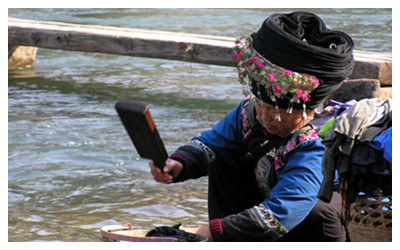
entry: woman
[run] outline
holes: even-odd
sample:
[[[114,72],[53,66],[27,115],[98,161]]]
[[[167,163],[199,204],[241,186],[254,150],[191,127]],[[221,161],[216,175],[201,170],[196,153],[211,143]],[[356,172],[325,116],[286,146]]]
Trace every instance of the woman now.
[[[344,241],[344,232],[336,206],[318,201],[317,194],[322,181],[321,164],[324,148],[314,129],[309,123],[313,118],[314,111],[324,100],[327,95],[339,87],[341,82],[351,74],[354,63],[352,54],[353,46],[352,39],[345,33],[328,29],[320,18],[314,14],[305,12],[296,12],[288,14],[274,14],[267,18],[260,29],[250,37],[237,39],[233,55],[239,71],[239,78],[247,93],[248,97],[211,129],[204,132],[189,143],[181,147],[169,157],[162,172],[150,162],[151,172],[156,181],[164,183],[178,182],[209,175],[209,225],[194,231],[214,241]]]

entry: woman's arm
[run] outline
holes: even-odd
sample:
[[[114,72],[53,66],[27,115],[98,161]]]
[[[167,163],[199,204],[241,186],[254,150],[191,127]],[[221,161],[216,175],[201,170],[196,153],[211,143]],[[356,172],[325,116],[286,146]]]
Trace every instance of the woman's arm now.
[[[214,240],[229,241],[274,241],[292,229],[304,219],[312,209],[317,201],[317,194],[322,180],[321,167],[320,165],[323,153],[323,147],[319,140],[313,140],[305,143],[301,146],[287,158],[287,164],[277,173],[278,183],[271,191],[270,196],[262,203],[252,208],[247,209],[237,214],[227,216],[223,218],[210,221],[209,228]]]
[[[210,168],[216,164],[216,161],[229,161],[238,156],[238,152],[243,151],[242,136],[242,127],[241,114],[243,106],[243,101],[230,112],[219,122],[211,129],[202,132],[200,136],[193,138],[189,143],[182,146],[170,156],[170,158],[181,163],[183,167],[182,170],[175,180],[177,182],[186,180],[192,178],[197,178],[203,176],[208,175]]]

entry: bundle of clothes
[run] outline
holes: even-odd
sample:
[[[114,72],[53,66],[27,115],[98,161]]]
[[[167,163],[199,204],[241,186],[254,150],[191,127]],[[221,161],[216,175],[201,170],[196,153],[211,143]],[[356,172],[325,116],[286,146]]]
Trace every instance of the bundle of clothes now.
[[[147,233],[145,237],[171,237],[176,238],[176,241],[181,242],[203,242],[208,240],[202,235],[190,233],[180,229],[181,223],[180,223],[171,227],[169,226],[163,226],[157,227],[151,230]]]
[[[376,99],[364,99],[357,102],[353,100],[346,103],[339,103],[331,100],[331,105],[325,108],[322,112],[318,112],[316,122],[324,123],[320,127],[319,134],[323,139],[323,143],[325,146],[325,151],[322,163],[324,178],[318,196],[323,201],[330,202],[333,192],[336,188],[335,183],[339,184],[338,188],[342,196],[344,219],[348,224],[350,213],[350,206],[361,192],[368,196],[372,196],[377,189],[381,191],[383,196],[391,196],[392,192],[392,106],[391,99],[383,100]]]

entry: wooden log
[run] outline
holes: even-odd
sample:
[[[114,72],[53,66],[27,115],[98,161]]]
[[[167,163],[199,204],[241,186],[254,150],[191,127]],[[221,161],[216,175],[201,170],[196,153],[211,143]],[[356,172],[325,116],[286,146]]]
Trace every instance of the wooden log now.
[[[171,32],[100,26],[37,21],[9,18],[8,23],[8,37],[9,45],[18,45],[33,46],[45,48],[79,51],[108,53],[133,56],[150,57],[168,59],[181,60],[191,62],[207,63],[221,65],[233,66],[234,64],[231,54],[234,41],[233,38]]]
[[[219,36],[214,36],[173,32],[148,30],[129,28],[64,23],[58,22],[38,21],[13,18],[8,18],[8,39],[9,45],[21,45],[64,50],[106,53],[134,56],[178,60],[227,66],[235,66],[232,57],[232,50],[235,38]],[[364,52],[356,50],[354,54],[355,60],[355,69],[350,79],[365,78],[378,79],[382,85],[392,85],[392,55],[387,53]]]

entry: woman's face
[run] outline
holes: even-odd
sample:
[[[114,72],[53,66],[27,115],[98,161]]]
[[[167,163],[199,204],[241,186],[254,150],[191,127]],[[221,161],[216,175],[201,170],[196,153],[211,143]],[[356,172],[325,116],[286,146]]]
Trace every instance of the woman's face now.
[[[295,110],[290,114],[286,112],[286,109],[277,109],[273,106],[269,104],[260,101],[260,99],[256,98],[256,103],[255,107],[258,118],[264,128],[268,133],[285,137],[293,133],[302,126],[303,122],[303,110]],[[276,118],[276,114],[278,111],[281,118],[280,123]]]

